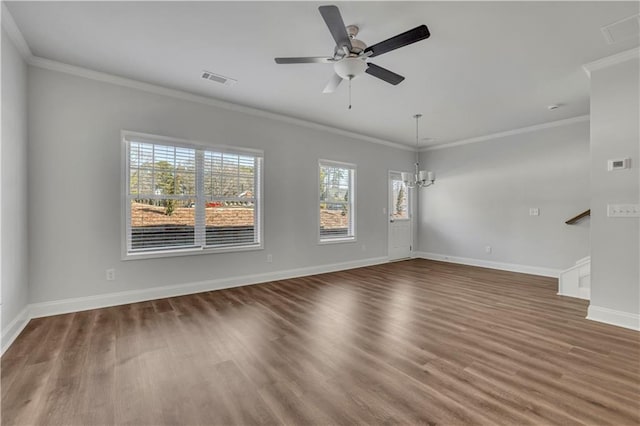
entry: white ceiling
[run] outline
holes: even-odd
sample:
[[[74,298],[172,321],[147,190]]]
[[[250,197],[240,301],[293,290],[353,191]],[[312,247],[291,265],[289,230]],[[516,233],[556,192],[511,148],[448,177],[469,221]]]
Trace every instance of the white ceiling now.
[[[639,2],[343,2],[337,3],[346,24],[357,24],[361,29],[358,38],[371,45],[424,23],[430,28],[432,38],[369,60],[406,77],[406,81],[395,87],[366,74],[353,81],[353,110],[348,110],[347,84],[342,84],[334,94],[321,93],[332,72],[331,64],[275,65],[274,56],[331,56],[334,43],[317,9],[323,3],[309,2],[7,2],[8,8],[35,56],[229,101],[404,144],[415,145],[414,113],[422,113],[421,138],[432,137],[439,144],[587,114],[589,109],[589,83],[581,64],[638,46],[638,38],[607,45],[599,27],[639,12]],[[235,86],[227,87],[200,79],[201,70],[208,70],[239,80]],[[561,103],[564,107],[548,112],[547,104]]]

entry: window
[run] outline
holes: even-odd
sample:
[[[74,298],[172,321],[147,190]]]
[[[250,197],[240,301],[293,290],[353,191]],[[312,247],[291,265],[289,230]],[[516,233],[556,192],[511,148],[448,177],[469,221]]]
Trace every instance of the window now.
[[[261,178],[262,152],[233,148],[199,147],[186,142],[128,132],[123,132],[125,146],[126,186],[125,220],[126,224],[124,258],[169,256],[170,255],[242,250],[261,248]]]
[[[355,165],[322,160],[319,164],[319,237],[321,243],[332,242],[351,241],[355,240]]]

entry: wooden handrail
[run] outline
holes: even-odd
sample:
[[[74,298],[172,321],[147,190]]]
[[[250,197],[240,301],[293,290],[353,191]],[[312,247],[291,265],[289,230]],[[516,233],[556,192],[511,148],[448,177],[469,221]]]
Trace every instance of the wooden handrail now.
[[[589,209],[573,217],[565,222],[565,224],[571,225],[576,223],[588,216],[590,216],[590,209]]]

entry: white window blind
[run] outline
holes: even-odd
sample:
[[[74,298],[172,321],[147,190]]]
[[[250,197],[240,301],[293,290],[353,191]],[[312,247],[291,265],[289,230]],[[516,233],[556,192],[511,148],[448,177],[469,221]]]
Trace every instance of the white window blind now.
[[[128,134],[124,139],[126,150],[126,201],[125,205],[126,225],[126,256],[198,252],[205,250],[225,250],[261,248],[261,177],[262,157],[261,153],[230,148],[200,147],[179,141]]]
[[[319,236],[321,242],[342,241],[355,239],[355,165],[322,160],[319,164]]]

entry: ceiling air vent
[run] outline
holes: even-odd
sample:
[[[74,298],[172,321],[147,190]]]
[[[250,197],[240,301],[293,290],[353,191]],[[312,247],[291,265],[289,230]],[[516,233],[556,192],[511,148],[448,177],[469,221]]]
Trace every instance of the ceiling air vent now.
[[[631,16],[607,25],[602,27],[601,30],[606,40],[610,44],[612,44],[633,38],[637,38],[640,34],[640,14],[636,14]]]
[[[201,75],[201,78],[225,85],[226,86],[232,86],[236,84],[237,80],[227,77],[220,75],[207,71],[203,71]]]

